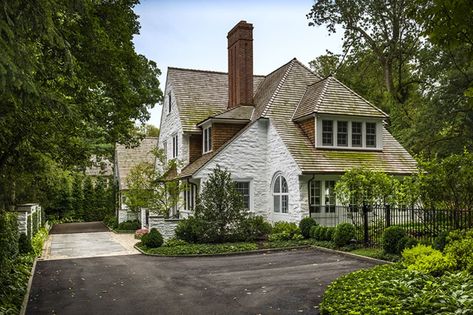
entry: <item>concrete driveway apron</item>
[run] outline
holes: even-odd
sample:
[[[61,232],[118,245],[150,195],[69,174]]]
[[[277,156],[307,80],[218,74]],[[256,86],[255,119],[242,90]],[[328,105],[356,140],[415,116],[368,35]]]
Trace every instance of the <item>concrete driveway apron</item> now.
[[[135,242],[133,234],[117,234],[110,232],[106,226],[101,222],[87,222],[85,223],[72,223],[55,225],[52,229],[46,245],[45,251],[42,258],[46,260],[75,258],[113,256],[122,255],[139,254],[133,247]]]

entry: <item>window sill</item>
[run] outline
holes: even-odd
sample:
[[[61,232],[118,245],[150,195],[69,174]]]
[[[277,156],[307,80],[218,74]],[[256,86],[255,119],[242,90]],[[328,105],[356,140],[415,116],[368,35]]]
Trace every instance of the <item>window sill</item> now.
[[[322,150],[346,151],[364,151],[375,152],[379,152],[383,151],[383,148],[377,148],[379,147],[374,148],[368,147],[346,147],[326,146],[317,146],[314,148]]]

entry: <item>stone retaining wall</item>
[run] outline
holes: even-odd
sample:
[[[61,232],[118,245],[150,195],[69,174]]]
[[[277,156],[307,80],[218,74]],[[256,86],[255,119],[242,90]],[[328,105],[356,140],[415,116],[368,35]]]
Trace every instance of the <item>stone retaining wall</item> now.
[[[162,235],[164,240],[167,240],[175,237],[175,230],[180,220],[181,219],[166,219],[162,216],[151,216],[150,214],[149,219],[149,229],[156,228]]]

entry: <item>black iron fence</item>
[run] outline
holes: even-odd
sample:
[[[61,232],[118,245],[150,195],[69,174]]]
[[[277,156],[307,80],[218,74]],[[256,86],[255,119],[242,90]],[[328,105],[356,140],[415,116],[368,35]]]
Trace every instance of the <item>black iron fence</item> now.
[[[377,246],[380,244],[383,231],[390,226],[398,226],[404,229],[408,235],[422,241],[431,241],[441,233],[457,229],[473,228],[473,211],[469,210],[439,210],[408,207],[397,207],[386,205],[364,206],[331,206],[322,206],[315,208],[316,212],[312,212],[311,216],[316,220],[318,224],[325,226],[336,226],[337,224],[347,222],[353,224],[356,228],[357,236],[357,240],[364,242],[368,246]]]

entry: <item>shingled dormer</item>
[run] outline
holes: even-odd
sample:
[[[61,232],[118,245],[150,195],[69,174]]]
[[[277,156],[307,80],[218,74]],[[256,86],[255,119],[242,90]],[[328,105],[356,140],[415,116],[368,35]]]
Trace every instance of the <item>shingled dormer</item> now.
[[[326,78],[308,86],[294,114],[293,120],[297,123],[315,147],[323,149],[371,150],[383,150],[383,121],[389,116],[370,103],[333,77],[330,76]]]

